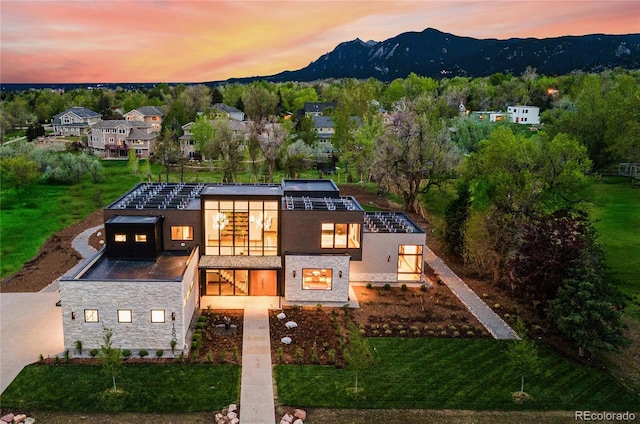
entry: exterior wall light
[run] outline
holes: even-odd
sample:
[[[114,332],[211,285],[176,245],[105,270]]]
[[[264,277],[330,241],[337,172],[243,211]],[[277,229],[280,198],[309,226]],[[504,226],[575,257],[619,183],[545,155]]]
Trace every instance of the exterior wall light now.
[[[296,276],[296,272],[297,271],[293,270],[292,274],[295,279]]]
[[[390,258],[391,258],[389,254],[387,257],[387,262],[390,262]]]
[[[176,316],[175,312],[172,312],[171,315],[171,320],[174,321],[176,320]]]
[[[76,315],[75,312],[71,312],[71,319],[74,320],[76,319]]]
[[[340,270],[339,273],[339,278],[342,278],[342,270]]]

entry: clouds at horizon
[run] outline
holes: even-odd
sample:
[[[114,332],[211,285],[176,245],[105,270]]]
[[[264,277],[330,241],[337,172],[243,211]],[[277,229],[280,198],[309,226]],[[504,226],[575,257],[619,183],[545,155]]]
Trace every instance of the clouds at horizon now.
[[[621,34],[640,32],[640,1],[567,1],[495,0],[490,2],[477,0],[431,1],[259,1],[117,0],[91,1],[56,0],[26,1],[2,0],[0,17],[1,45],[0,80],[7,82],[199,82],[260,75],[268,75],[304,67],[342,42],[356,39],[380,41],[408,31],[421,31],[429,27],[457,35],[478,38],[549,37],[598,33]]]

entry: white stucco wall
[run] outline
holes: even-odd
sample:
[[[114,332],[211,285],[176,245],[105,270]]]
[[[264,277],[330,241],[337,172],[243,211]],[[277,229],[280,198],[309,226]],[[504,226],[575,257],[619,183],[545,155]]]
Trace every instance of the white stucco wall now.
[[[350,269],[350,281],[357,282],[398,282],[398,277],[397,271],[398,265],[398,249],[400,245],[425,245],[426,237],[425,233],[376,233],[366,232],[363,234],[362,251],[362,261],[352,261]]]
[[[311,255],[307,256],[299,255],[287,255],[285,258],[285,270],[284,274],[285,292],[285,299],[289,302],[313,302],[317,303],[330,302],[348,302],[349,280],[349,269],[350,257],[346,255]],[[302,281],[303,269],[310,269],[309,268],[332,269],[332,286],[331,290],[302,290]],[[294,270],[296,275],[293,275]]]

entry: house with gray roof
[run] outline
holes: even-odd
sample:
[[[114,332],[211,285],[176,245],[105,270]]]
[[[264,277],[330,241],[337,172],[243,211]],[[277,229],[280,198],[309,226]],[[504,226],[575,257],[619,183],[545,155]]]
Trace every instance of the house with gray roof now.
[[[152,125],[142,121],[120,120],[110,120],[108,121],[101,121],[93,125],[89,135],[88,146],[92,153],[103,158],[122,159],[127,159],[129,154],[129,150],[134,150],[138,158],[149,158],[153,153],[153,144],[158,135],[153,129]]]
[[[67,136],[78,136],[87,135],[93,125],[101,120],[102,115],[89,109],[82,107],[72,107],[61,113],[54,116],[52,124],[55,135]]]
[[[229,106],[223,103],[215,103],[212,108],[216,112],[225,115],[229,118],[236,121],[243,121],[245,117],[245,113],[235,107]]]
[[[141,121],[146,123],[150,125],[152,132],[159,133],[161,130],[163,119],[165,115],[163,111],[159,108],[155,106],[144,106],[133,110],[123,115],[127,121]]]

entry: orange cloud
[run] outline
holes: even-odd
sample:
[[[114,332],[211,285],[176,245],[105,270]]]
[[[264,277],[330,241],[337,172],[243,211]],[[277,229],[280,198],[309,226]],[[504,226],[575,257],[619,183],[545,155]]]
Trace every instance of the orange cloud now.
[[[640,2],[634,1],[512,1],[508,0],[434,1],[224,1],[204,0],[194,1],[164,0],[154,1],[104,0],[100,1],[48,0],[31,1],[3,0],[0,21],[1,38],[0,77],[3,82],[194,82],[226,79],[232,77],[267,75],[303,67],[340,43],[357,38],[382,40],[407,31],[421,31],[428,27],[455,34],[479,38],[544,37],[593,33],[639,33]]]

